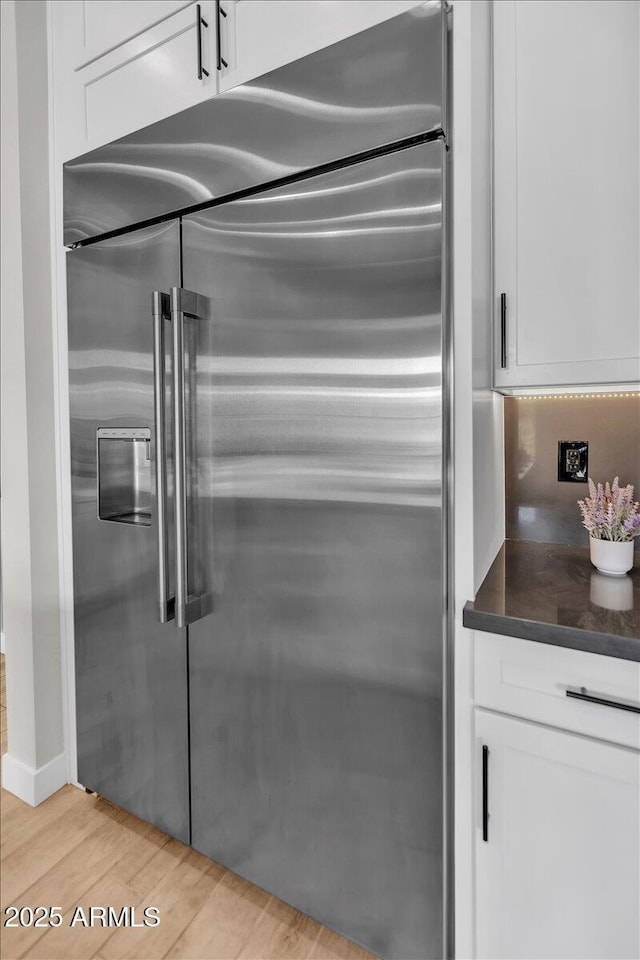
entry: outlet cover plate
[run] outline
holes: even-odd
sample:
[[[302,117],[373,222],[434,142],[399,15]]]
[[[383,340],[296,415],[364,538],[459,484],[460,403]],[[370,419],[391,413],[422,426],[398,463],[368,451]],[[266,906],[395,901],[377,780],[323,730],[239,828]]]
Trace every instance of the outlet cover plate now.
[[[558,441],[558,482],[586,483],[588,478],[588,441]]]

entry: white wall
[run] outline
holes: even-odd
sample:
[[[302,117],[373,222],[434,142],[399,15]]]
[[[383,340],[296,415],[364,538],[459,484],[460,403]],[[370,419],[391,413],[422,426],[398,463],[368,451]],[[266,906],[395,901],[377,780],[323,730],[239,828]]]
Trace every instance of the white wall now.
[[[54,405],[48,125],[48,77],[46,3],[42,0],[25,3],[2,0],[2,285],[1,380],[2,432],[1,441],[3,592],[7,685],[8,754],[3,758],[3,785],[29,802],[36,803],[67,780],[64,754],[59,613],[58,546]]]

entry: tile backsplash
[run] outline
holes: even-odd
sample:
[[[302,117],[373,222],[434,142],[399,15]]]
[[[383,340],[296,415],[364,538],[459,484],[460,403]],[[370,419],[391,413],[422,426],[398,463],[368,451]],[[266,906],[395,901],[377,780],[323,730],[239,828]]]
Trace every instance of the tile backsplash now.
[[[581,524],[576,500],[588,495],[587,483],[558,482],[558,441],[587,441],[589,445],[588,474],[596,481],[612,480],[618,474],[621,484],[631,483],[635,486],[634,499],[640,499],[640,393],[504,399],[505,428],[506,535],[508,539],[553,542],[588,546],[588,536]],[[640,549],[640,536],[635,541],[636,550]]]

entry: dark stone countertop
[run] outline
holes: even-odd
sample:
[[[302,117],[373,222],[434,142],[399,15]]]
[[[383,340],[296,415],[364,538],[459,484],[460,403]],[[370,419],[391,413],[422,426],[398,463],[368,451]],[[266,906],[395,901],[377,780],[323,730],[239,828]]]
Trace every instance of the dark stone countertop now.
[[[588,548],[546,543],[507,540],[501,548],[474,600],[464,605],[463,625],[474,629],[572,648],[628,660],[640,661],[640,559],[637,552],[634,569],[623,578],[609,577],[598,572],[590,561]]]

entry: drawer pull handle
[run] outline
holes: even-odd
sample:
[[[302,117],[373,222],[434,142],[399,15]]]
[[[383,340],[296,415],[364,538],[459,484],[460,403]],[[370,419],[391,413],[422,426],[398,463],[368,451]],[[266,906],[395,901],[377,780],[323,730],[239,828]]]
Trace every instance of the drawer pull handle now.
[[[567,697],[589,702],[633,713],[640,714],[640,705],[627,701],[608,698],[589,693],[585,687],[576,688],[570,687],[566,687],[566,694]]]

